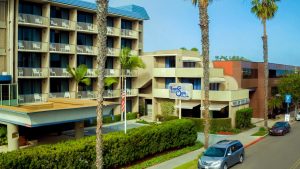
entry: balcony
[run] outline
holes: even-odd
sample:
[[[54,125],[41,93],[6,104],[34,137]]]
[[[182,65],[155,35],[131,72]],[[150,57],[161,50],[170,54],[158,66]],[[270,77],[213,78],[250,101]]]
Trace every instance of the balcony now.
[[[68,78],[72,76],[71,75],[67,70],[67,68],[50,68],[50,77],[58,77],[62,78],[60,77],[64,77]]]
[[[138,96],[138,89],[126,89],[126,95],[127,97],[131,97]]]
[[[94,24],[82,22],[77,22],[77,31],[82,32],[86,32],[97,33],[98,29],[97,31],[97,26]]]
[[[120,70],[116,69],[105,69],[104,73],[106,77],[119,77],[120,75]]]
[[[36,25],[34,26],[38,25],[43,27],[47,27],[49,23],[49,18],[37,15],[28,14],[24,14],[20,13],[18,19],[19,24],[24,25]]]
[[[159,89],[155,88],[153,91],[153,97],[160,98],[169,98],[169,89]]]
[[[54,28],[57,28],[71,30],[75,30],[75,22],[69,20],[58,18],[50,18],[50,26]]]
[[[121,95],[121,91],[119,90],[105,90],[103,94],[103,97],[107,99],[108,98],[119,98]]]
[[[130,54],[134,56],[138,56],[139,54],[138,50],[131,50],[131,53]]]
[[[19,42],[18,40],[18,49],[19,51],[36,52],[46,52],[48,51],[47,47],[48,49],[48,43],[39,42],[33,41],[24,41],[20,40]]]
[[[176,77],[175,75],[176,69],[174,68],[154,68],[153,71],[153,76],[156,77]]]
[[[120,49],[112,48],[108,47],[107,50],[107,55],[110,56],[119,56],[120,54]]]
[[[137,39],[138,37],[138,31],[131,30],[127,29],[121,29],[121,35],[124,37]]]
[[[97,99],[97,91],[79,91],[77,95],[77,98],[84,99]]]
[[[32,94],[20,95],[18,96],[18,100],[19,104],[32,104],[37,103],[46,102],[48,98],[48,94],[34,93],[36,94]]]
[[[78,45],[77,46],[77,54],[84,54],[93,55],[97,55],[97,47],[92,46]]]
[[[49,51],[53,53],[75,53],[75,46],[70,44],[56,43],[50,43]]]
[[[96,69],[87,69],[86,77],[97,77],[98,73],[98,70]]]
[[[17,94],[18,88],[17,84],[0,84],[0,105],[7,106],[17,106],[18,104]]]
[[[116,36],[120,36],[120,29],[112,27],[107,27],[107,35]]]
[[[47,68],[31,68],[19,67],[18,70],[18,77],[21,78],[47,78],[49,75],[49,69]]]
[[[138,73],[136,70],[124,70],[122,71],[123,73],[122,74],[126,77],[137,77]]]
[[[203,68],[154,68],[154,77],[183,77],[198,78],[203,77]],[[224,77],[223,70],[221,69],[210,69],[210,77]]]
[[[65,91],[67,92],[53,92],[49,93],[49,98],[75,98],[75,92],[71,92]]]

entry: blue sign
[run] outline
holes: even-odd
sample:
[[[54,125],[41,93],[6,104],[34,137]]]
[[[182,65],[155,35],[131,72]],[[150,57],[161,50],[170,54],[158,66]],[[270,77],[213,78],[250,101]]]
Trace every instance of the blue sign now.
[[[285,102],[289,104],[292,102],[292,96],[290,95],[285,95]]]

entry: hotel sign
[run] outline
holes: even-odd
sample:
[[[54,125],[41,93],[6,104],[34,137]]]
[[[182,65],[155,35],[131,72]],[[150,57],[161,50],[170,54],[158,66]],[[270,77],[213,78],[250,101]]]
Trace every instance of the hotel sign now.
[[[172,99],[186,100],[190,100],[192,99],[193,85],[189,83],[170,83],[169,86],[169,98]]]

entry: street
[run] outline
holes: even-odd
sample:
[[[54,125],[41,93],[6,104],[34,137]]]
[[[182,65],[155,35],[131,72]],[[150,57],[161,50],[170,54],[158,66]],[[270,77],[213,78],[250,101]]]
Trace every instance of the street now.
[[[264,139],[256,144],[253,145],[246,149],[246,158],[243,164],[238,164],[231,168],[236,169],[300,169],[300,122],[297,122],[291,126],[291,132],[284,136],[268,136]]]

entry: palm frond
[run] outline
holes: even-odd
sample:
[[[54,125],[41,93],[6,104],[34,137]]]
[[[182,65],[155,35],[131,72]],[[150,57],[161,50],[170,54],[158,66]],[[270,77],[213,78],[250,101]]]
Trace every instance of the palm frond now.
[[[252,0],[252,5],[251,12],[255,14],[260,20],[267,20],[272,19],[275,15],[278,9],[277,3],[275,3],[279,1],[280,0]]]
[[[85,77],[81,79],[80,82],[81,83],[82,83],[88,86],[91,85],[91,79],[86,77]]]
[[[104,85],[107,87],[109,87],[114,84],[118,83],[118,78],[114,77],[108,77],[104,79]]]

